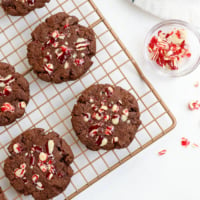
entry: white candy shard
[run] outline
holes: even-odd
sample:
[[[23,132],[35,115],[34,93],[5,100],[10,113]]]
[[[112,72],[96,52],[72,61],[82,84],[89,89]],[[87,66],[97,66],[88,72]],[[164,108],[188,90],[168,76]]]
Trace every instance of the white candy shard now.
[[[53,153],[54,147],[54,141],[53,140],[49,140],[48,143],[48,153],[51,154]]]
[[[108,139],[107,138],[103,138],[101,144],[100,145],[101,147],[106,145],[108,143]]]

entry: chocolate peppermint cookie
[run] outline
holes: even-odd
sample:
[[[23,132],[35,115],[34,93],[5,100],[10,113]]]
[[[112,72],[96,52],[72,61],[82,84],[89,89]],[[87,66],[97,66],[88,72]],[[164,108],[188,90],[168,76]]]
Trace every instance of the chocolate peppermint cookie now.
[[[127,91],[119,87],[112,86],[107,84],[97,84],[99,85],[94,85],[85,90],[79,98],[76,105],[74,107],[72,113],[72,124],[75,131],[82,143],[86,145],[89,149],[94,150],[99,150],[100,148],[108,150],[116,148],[123,148],[128,146],[134,138],[137,130],[141,123],[140,119],[140,115],[138,105],[136,99]]]
[[[45,200],[54,197],[60,193],[65,190],[70,181],[73,171],[70,166],[73,160],[73,154],[70,148],[64,140],[60,138],[58,134],[54,132],[50,132],[46,135],[43,129],[36,128],[28,130],[20,135],[12,141],[8,148],[11,155],[5,160],[4,169],[6,176],[10,181],[11,185],[19,192],[25,195],[31,194],[36,200]]]
[[[8,64],[0,62],[0,126],[2,126],[10,124],[16,120],[16,119],[21,117],[24,115],[26,106],[29,100],[29,85],[26,79],[20,74],[15,72],[15,71],[14,67]]]
[[[0,200],[6,200],[5,196],[0,186]]]
[[[51,0],[2,0],[2,6],[5,12],[11,15],[16,16],[23,16],[27,14],[31,11],[37,8],[40,8],[45,6],[45,3],[49,2]]]
[[[82,75],[89,69],[92,64],[91,58],[95,55],[96,51],[96,45],[95,34],[91,28],[87,28],[78,24],[78,19],[63,12],[61,12],[50,17],[46,19],[46,21],[38,26],[32,33],[32,42],[28,46],[28,59],[30,64],[33,68],[34,72],[38,75],[38,77],[45,81],[59,83],[66,81],[73,80],[78,78]]]

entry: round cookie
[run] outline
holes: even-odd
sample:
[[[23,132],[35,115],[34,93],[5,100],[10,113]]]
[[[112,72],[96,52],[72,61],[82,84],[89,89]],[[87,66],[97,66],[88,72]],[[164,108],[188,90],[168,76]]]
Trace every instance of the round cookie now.
[[[64,140],[60,138],[58,134],[54,132],[50,132],[46,134],[43,129],[35,128],[26,131],[13,140],[9,146],[8,149],[11,155],[5,161],[4,167],[4,171],[11,184],[17,191],[26,195],[31,194],[35,199],[40,200],[45,200],[54,197],[64,191],[70,181],[73,171],[69,164],[73,162],[73,154],[70,148]]]
[[[127,91],[117,86],[112,86],[108,84],[98,84],[92,86],[85,90],[79,98],[76,105],[74,107],[72,113],[72,124],[75,131],[82,143],[86,145],[89,149],[94,150],[104,149],[108,150],[116,148],[124,148],[128,146],[133,140],[137,130],[141,123],[140,119],[140,115],[138,105],[136,99]]]
[[[90,28],[87,28],[78,24],[78,19],[63,12],[61,12],[50,17],[46,19],[46,21],[39,25],[32,33],[32,42],[28,46],[28,54],[27,56],[30,64],[33,68],[34,72],[38,75],[38,77],[45,81],[50,82],[60,83],[65,81],[74,80],[78,78],[85,73],[90,67],[94,63],[90,60],[96,54],[96,43],[94,31]]]
[[[27,14],[31,11],[37,8],[41,8],[45,6],[45,3],[49,2],[51,0],[2,0],[2,6],[5,12],[11,15],[16,16],[23,16]]]
[[[16,119],[21,117],[24,115],[26,106],[29,100],[29,84],[25,78],[20,74],[15,72],[15,71],[14,67],[8,64],[0,62],[0,126],[2,126],[10,124],[16,120]]]

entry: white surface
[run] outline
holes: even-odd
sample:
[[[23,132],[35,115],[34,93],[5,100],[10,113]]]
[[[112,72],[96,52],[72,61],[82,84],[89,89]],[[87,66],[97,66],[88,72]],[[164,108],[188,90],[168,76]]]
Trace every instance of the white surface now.
[[[177,120],[177,127],[171,132],[115,170],[73,199],[76,200],[122,200],[120,199],[129,200],[180,200],[200,200],[199,186],[200,174],[200,149],[195,149],[191,147],[184,148],[180,145],[181,137],[185,137],[194,142],[200,144],[200,111],[189,111],[186,104],[191,100],[200,98],[200,87],[196,89],[193,85],[196,80],[199,80],[200,69],[195,70],[194,72],[184,77],[174,78],[167,78],[155,73],[146,63],[143,58],[143,44],[146,33],[151,27],[161,20],[148,14],[133,6],[129,0],[94,0],[94,1],[125,45],[139,64],[145,74],[159,93],[175,116]],[[157,152],[163,149],[167,149],[167,154],[161,157],[157,156]]]
[[[151,13],[164,19],[172,19],[170,18],[176,19],[180,19],[186,21],[191,22],[195,25],[199,27],[200,27],[200,20],[199,22],[200,14],[199,9],[200,5],[200,1],[198,0],[189,0],[191,1],[185,0],[175,0],[171,1],[167,0],[134,0],[135,5]],[[131,1],[133,0],[129,0]]]

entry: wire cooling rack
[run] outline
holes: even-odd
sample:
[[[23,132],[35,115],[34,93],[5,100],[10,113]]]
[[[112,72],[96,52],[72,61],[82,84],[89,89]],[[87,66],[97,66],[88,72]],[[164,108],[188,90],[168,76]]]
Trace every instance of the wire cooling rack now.
[[[3,164],[8,154],[7,148],[11,140],[27,129],[33,127],[40,127],[46,130],[52,129],[60,134],[72,148],[75,158],[72,167],[74,171],[74,175],[68,188],[61,194],[54,199],[60,200],[65,199],[71,199],[104,176],[174,128],[176,123],[175,119],[171,113],[147,79],[146,79],[135,61],[121,42],[98,9],[91,0],[53,0],[45,7],[34,11],[24,17],[14,17],[6,15],[1,8],[0,13],[0,60],[11,64],[16,67],[16,71],[22,73],[30,83],[31,98],[24,116],[11,125],[4,127],[0,127],[0,185],[5,193],[9,200],[14,199],[32,199],[30,196],[26,197],[17,193],[10,185],[3,171]],[[53,84],[41,81],[36,77],[28,63],[26,56],[27,52],[26,48],[31,38],[30,34],[38,24],[51,15],[61,11],[65,11],[80,18],[80,24],[92,27],[95,31],[97,42],[97,54],[93,59],[94,63],[89,72],[76,81],[59,84]],[[88,150],[80,142],[73,131],[71,123],[71,112],[78,95],[86,88],[95,83],[108,83],[121,86],[129,91],[136,97],[140,107],[142,124],[139,129],[135,139],[128,148],[117,150],[107,151],[101,150],[96,152]]]

